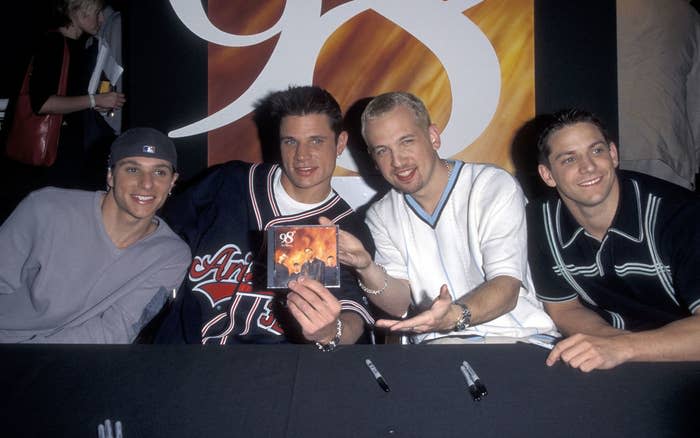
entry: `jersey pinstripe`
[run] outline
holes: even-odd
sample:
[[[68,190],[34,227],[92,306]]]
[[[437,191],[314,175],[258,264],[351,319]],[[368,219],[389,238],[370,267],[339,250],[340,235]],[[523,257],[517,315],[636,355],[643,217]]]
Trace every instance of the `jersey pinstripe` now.
[[[275,343],[302,340],[298,326],[283,304],[283,293],[266,290],[266,253],[265,232],[271,225],[298,224],[317,224],[320,216],[326,216],[342,228],[360,237],[367,246],[373,248],[368,229],[349,205],[336,194],[320,206],[298,214],[282,215],[275,199],[273,180],[277,165],[229,162],[211,171],[207,177],[171,202],[166,213],[173,228],[190,245],[194,258],[175,304],[158,336],[160,341],[167,342],[172,338],[183,337],[185,341],[220,344],[243,343]],[[341,268],[341,288],[329,290],[339,299],[342,310],[355,312],[368,322],[373,322],[365,306],[365,299],[349,269]]]

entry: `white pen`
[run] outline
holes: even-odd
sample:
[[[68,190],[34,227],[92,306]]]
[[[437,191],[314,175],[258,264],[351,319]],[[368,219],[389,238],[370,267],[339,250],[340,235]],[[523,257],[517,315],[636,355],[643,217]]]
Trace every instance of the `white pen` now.
[[[375,366],[370,359],[366,359],[365,362],[368,368],[369,368],[380,387],[386,392],[390,392],[390,389],[388,385],[381,374]]]
[[[465,378],[469,387],[474,385],[474,382],[472,378],[464,364],[463,363],[460,367],[460,369]]]

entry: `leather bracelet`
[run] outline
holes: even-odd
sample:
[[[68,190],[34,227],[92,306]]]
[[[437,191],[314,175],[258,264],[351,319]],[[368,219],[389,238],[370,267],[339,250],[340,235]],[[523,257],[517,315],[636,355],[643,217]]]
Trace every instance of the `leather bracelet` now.
[[[359,278],[357,280],[358,284],[362,291],[368,294],[373,295],[379,295],[383,293],[386,289],[388,285],[388,275],[384,266],[380,264],[376,263],[374,264],[379,267],[384,273],[384,285],[380,289],[376,290],[370,289],[363,284]]]
[[[89,98],[90,105],[90,109],[94,109],[96,105],[95,96],[94,94],[88,94]]]
[[[336,325],[336,335],[331,341],[326,344],[323,344],[315,340],[315,344],[322,352],[329,352],[335,350],[338,345],[339,345],[342,334],[342,330],[343,326],[342,321],[338,317]]]

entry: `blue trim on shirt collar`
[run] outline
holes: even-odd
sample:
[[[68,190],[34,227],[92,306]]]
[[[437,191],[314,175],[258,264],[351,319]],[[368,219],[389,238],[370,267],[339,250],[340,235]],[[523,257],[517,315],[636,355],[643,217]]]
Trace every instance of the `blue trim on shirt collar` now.
[[[445,160],[453,165],[452,171],[450,177],[437,205],[432,215],[428,214],[413,197],[409,194],[404,195],[407,204],[418,217],[432,228],[435,228],[436,225],[446,204],[449,199],[450,195],[456,184],[460,171],[464,164],[462,161],[454,160]]]

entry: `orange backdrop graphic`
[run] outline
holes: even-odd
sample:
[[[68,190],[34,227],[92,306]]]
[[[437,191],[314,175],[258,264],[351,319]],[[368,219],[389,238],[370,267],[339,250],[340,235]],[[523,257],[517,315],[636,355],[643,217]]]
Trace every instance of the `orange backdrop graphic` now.
[[[360,99],[387,91],[402,90],[414,93],[423,99],[435,124],[442,130],[449,119],[452,99],[460,98],[451,94],[448,76],[440,62],[432,52],[418,40],[401,28],[380,15],[370,10],[358,15],[337,29],[324,44],[316,63],[312,83],[325,88],[335,96],[344,111]],[[533,0],[486,0],[462,13],[480,28],[493,45],[499,61],[501,73],[501,91],[496,112],[488,126],[471,145],[467,145],[452,157],[468,161],[493,163],[512,171],[510,145],[516,130],[535,115],[534,64],[534,23]],[[226,106],[242,94],[255,79],[266,63],[277,41],[278,36],[252,47],[232,48],[209,44],[208,110],[210,115]],[[226,32],[241,34],[252,34],[264,31],[279,19],[285,5],[284,0],[253,2],[245,0],[208,0],[208,15],[213,24]],[[237,121],[208,133],[209,165],[232,160],[261,161],[261,154],[255,126],[249,115]],[[324,0],[323,13],[345,2],[341,0]],[[356,173],[338,167],[335,175],[352,175]]]

